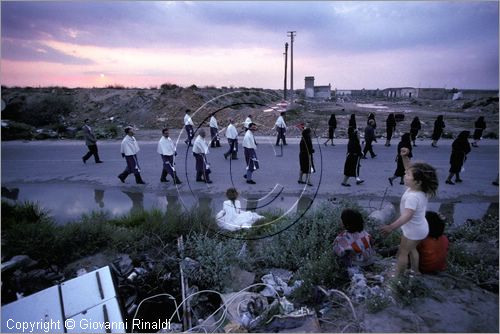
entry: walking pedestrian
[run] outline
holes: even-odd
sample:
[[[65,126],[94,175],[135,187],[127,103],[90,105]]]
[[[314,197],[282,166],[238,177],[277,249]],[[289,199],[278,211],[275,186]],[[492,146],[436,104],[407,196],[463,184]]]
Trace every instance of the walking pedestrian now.
[[[450,166],[448,178],[446,180],[446,184],[454,185],[455,183],[451,180],[454,174],[456,183],[461,183],[460,173],[465,162],[467,158],[467,154],[471,151],[471,147],[468,140],[470,133],[469,131],[461,131],[457,137],[452,144],[452,151],[450,157]]]
[[[281,140],[283,145],[287,145],[286,140],[285,134],[286,132],[286,124],[284,120],[284,118],[285,112],[281,112],[275,123],[275,127],[277,131],[277,132],[276,146],[280,146],[279,145],[280,138]]]
[[[445,129],[445,124],[443,119],[443,115],[439,115],[434,123],[434,127],[432,135],[432,139],[433,141],[431,145],[433,147],[437,147],[437,143],[440,138],[441,138],[443,131],[444,127]]]
[[[126,158],[126,163],[127,165],[125,169],[118,177],[123,184],[128,175],[133,173],[137,184],[145,184],[141,177],[140,171],[140,167],[138,161],[137,154],[139,151],[139,147],[137,142],[134,136],[134,132],[132,127],[126,127],[124,130],[126,134],[121,143],[121,152],[122,158]]]
[[[367,121],[367,125],[369,125],[371,119],[372,121],[373,119],[373,128],[376,129],[375,113],[374,115],[374,113],[370,113],[368,116]]]
[[[249,127],[252,122],[252,116],[250,113],[245,120],[243,124],[243,126],[245,133],[249,128]]]
[[[243,178],[246,178],[246,183],[251,184],[256,184],[256,182],[252,180],[252,175],[255,170],[259,169],[259,163],[257,159],[256,151],[257,145],[254,136],[254,132],[257,131],[257,126],[253,123],[248,124],[248,131],[246,131],[243,141],[243,145],[246,163],[246,173]]]
[[[204,182],[210,184],[212,182],[209,177],[210,172],[211,174],[210,166],[208,163],[206,155],[208,154],[208,146],[205,141],[206,133],[204,129],[200,129],[199,134],[195,140],[192,151],[195,158],[196,178],[196,182]]]
[[[377,142],[375,135],[374,127],[375,123],[374,120],[369,120],[368,124],[365,129],[365,133],[364,131],[365,136],[364,141],[365,139],[365,145],[363,151],[363,159],[366,159],[366,153],[369,152],[373,160],[377,155],[374,153],[372,144],[373,142]]]
[[[93,131],[89,124],[89,120],[88,118],[84,120],[84,125],[82,128],[84,135],[87,148],[88,146],[88,151],[82,158],[83,163],[85,164],[88,159],[93,155],[94,155],[95,163],[100,163],[104,162],[99,159],[98,151],[97,144],[96,145],[97,140]]]
[[[390,141],[391,143],[392,136],[396,129],[396,122],[395,118],[394,113],[390,113],[387,118],[386,121],[386,141],[385,146],[390,146]]]
[[[409,133],[405,133],[401,138],[401,140],[398,145],[396,158],[397,166],[393,176],[388,178],[390,185],[393,186],[393,180],[399,177],[401,178],[400,183],[402,186],[404,183],[405,167],[403,163],[403,158],[400,153],[403,147],[409,149],[408,158],[409,160],[413,157],[412,153],[412,149],[411,138]]]
[[[348,129],[349,127],[353,127],[352,128],[357,130],[357,126],[356,121],[355,114],[351,114],[348,125]]]
[[[187,134],[187,138],[184,142],[189,146],[193,146],[191,142],[194,136],[194,129],[193,131],[194,124],[190,115],[188,114],[192,111],[190,109],[186,109],[185,111],[184,122],[185,130]]]
[[[162,167],[162,173],[160,178],[160,182],[168,182],[167,177],[170,174],[175,184],[182,184],[176,173],[175,167],[174,158],[177,154],[175,145],[169,136],[169,129],[165,127],[162,131],[162,136],[158,143],[157,151],[161,156],[163,162]]]
[[[238,132],[236,128],[233,124],[233,120],[231,117],[229,120],[229,125],[227,126],[225,135],[228,141],[229,147],[228,151],[224,153],[224,157],[226,160],[229,155],[231,155],[231,160],[237,160],[238,144]]]
[[[328,121],[328,138],[325,142],[324,145],[327,146],[327,144],[330,140],[332,146],[335,146],[334,142],[333,144],[334,133],[337,126],[337,123],[335,114],[332,113]]]
[[[302,136],[301,140],[299,144],[299,156],[300,170],[298,182],[300,184],[306,184],[310,186],[314,185],[310,181],[311,173],[315,172],[313,156],[314,151],[312,143],[311,134],[311,128],[305,128],[302,132]],[[303,181],[303,177],[304,173],[306,175],[306,179],[307,180]]]
[[[346,187],[350,187],[350,184],[346,182],[348,182],[349,177],[356,177],[356,184],[361,184],[365,181],[359,178],[360,160],[362,155],[362,151],[361,146],[359,140],[358,132],[355,128],[349,127],[348,130],[348,134],[349,138],[347,146],[347,154],[344,166],[344,179],[341,185]]]
[[[483,132],[486,127],[486,124],[484,120],[484,116],[480,116],[476,121],[474,124],[475,129],[473,135],[474,142],[472,144],[473,147],[478,147],[478,143],[481,139]]]
[[[421,124],[418,116],[416,116],[412,121],[410,127],[410,131],[411,141],[413,142],[413,146],[416,147],[416,140],[418,133],[421,128]]]
[[[400,154],[403,158],[403,162],[406,169],[404,180],[406,186],[408,187],[401,198],[400,207],[400,217],[391,224],[380,227],[382,234],[387,235],[397,228],[401,227],[402,233],[397,259],[396,275],[402,275],[407,268],[410,259],[411,270],[416,273],[419,273],[419,254],[417,248],[420,242],[426,238],[429,232],[429,227],[425,217],[427,208],[428,198],[435,196],[438,188],[438,181],[435,168],[428,164],[423,162],[410,164],[408,156],[409,150],[406,148],[402,148]]]
[[[211,137],[211,141],[210,145],[212,148],[217,147],[221,147],[218,135],[218,125],[217,121],[215,117],[215,113],[212,113],[211,116],[209,123]]]

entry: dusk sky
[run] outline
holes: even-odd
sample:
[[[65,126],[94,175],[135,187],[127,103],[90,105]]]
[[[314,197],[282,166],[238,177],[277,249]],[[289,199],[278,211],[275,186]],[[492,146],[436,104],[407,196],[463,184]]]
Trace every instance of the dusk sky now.
[[[286,31],[297,31],[294,46],[294,88],[304,88],[304,76],[314,76],[316,85],[331,85],[333,89],[382,89],[390,87],[499,89],[499,1],[430,1],[414,2],[398,1],[376,2],[372,1],[346,2],[218,2],[148,2],[117,1],[71,2],[29,2],[1,1],[1,84],[9,86],[41,86],[102,87],[115,84],[130,87],[156,87],[164,83],[181,85],[283,88],[284,62],[284,43],[290,41]]]

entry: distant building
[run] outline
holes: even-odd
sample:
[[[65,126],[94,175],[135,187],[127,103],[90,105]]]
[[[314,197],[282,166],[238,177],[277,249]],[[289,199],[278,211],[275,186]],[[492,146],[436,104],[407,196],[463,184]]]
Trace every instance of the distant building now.
[[[314,86],[314,76],[307,76],[309,77],[305,77],[305,96],[306,98],[317,99],[330,99],[331,97],[331,85],[325,86]]]
[[[383,94],[385,97],[392,98],[415,98],[419,97],[419,89],[414,88],[410,87],[401,87],[399,88],[387,88],[383,90]]]

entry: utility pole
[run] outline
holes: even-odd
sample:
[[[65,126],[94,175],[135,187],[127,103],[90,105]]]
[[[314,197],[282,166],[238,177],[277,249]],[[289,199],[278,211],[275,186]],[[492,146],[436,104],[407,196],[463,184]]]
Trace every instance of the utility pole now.
[[[284,52],[285,58],[285,62],[284,79],[284,99],[286,102],[287,94],[287,66],[288,44],[286,41],[285,46],[285,54]]]
[[[296,31],[288,31],[287,34],[291,39],[291,82],[290,86],[291,92],[291,103],[293,103],[294,99],[293,77],[293,48],[294,36],[296,35]]]

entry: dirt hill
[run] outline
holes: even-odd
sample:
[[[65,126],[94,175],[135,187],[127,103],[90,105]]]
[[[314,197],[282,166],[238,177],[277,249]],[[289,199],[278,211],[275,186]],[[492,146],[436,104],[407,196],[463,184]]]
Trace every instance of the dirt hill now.
[[[252,114],[252,119],[260,125],[259,134],[274,134],[272,129],[279,111],[265,112],[281,101],[282,91],[278,91],[255,88],[222,88],[208,87],[200,88],[194,85],[185,88],[172,84],[164,84],[159,89],[113,88],[71,89],[58,87],[42,88],[12,88],[2,87],[2,99],[6,106],[2,113],[2,139],[36,138],[41,139],[45,138],[44,133],[55,138],[65,137],[72,138],[81,126],[85,118],[89,118],[96,128],[101,130],[96,132],[102,137],[112,138],[122,134],[121,128],[130,124],[141,129],[160,129],[166,126],[176,129],[182,128],[184,112],[187,108],[193,110],[193,121],[197,125],[204,121],[207,125],[211,113],[217,111],[217,119],[222,127],[226,126],[228,117],[233,117],[237,123],[243,122],[247,115]],[[345,138],[349,114],[356,114],[359,130],[365,127],[367,114],[374,112],[376,116],[378,136],[385,136],[385,120],[389,112],[403,114],[405,119],[398,123],[397,132],[401,134],[409,130],[409,125],[414,116],[419,116],[422,126],[420,136],[429,137],[432,131],[433,122],[438,114],[444,114],[446,125],[444,136],[452,137],[462,130],[473,130],[473,122],[480,115],[485,116],[487,127],[484,137],[498,138],[498,97],[484,98],[476,100],[440,101],[433,100],[356,98],[339,102],[331,101],[305,101],[298,91],[296,103],[288,109],[286,119],[289,129],[288,136],[300,136],[300,131],[295,126],[304,122],[314,129],[319,136],[326,136],[329,114],[336,113],[338,126],[335,137]],[[19,136],[17,129],[11,137],[6,121],[11,121],[10,128],[17,127],[26,132],[25,136]]]

